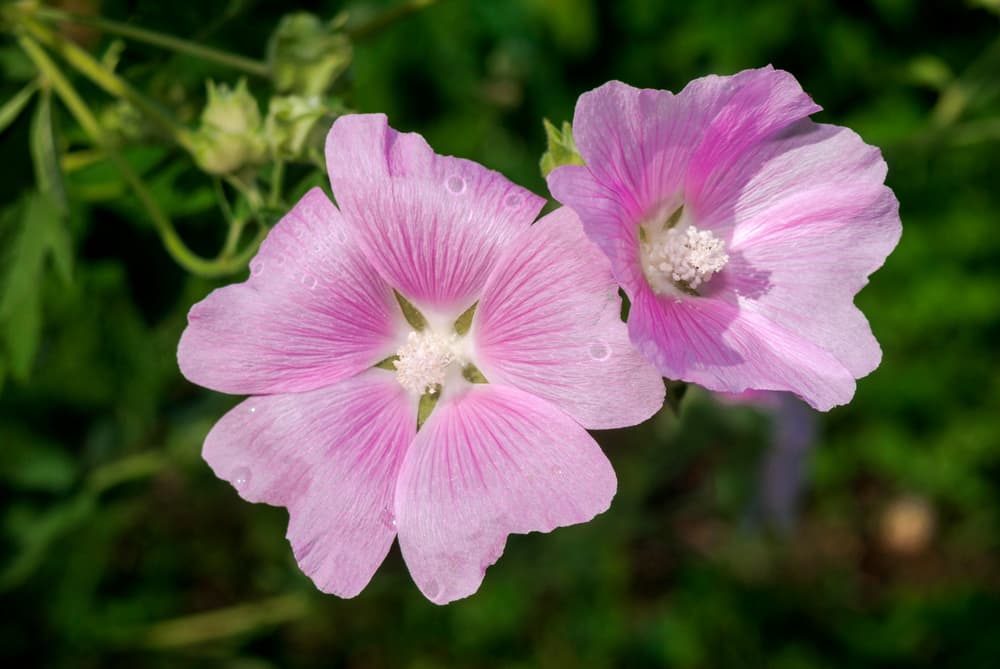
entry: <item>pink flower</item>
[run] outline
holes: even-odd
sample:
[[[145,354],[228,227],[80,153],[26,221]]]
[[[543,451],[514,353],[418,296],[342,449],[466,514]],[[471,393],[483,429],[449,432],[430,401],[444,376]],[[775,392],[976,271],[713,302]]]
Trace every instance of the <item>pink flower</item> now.
[[[726,77],[710,76],[693,81],[679,94],[610,82],[579,97],[572,127],[585,165],[557,167],[547,178],[554,197],[578,212],[588,236],[603,249],[632,304],[628,324],[631,339],[665,376],[728,392],[756,389],[792,391],[821,411],[851,400],[856,381],[877,367],[882,354],[864,316],[852,300],[897,243],[901,232],[897,200],[883,183],[887,170],[879,151],[845,128],[811,122],[807,116],[819,110],[790,74],[767,67]]]
[[[607,509],[617,486],[611,465],[584,428],[614,428],[642,422],[662,405],[664,389],[657,371],[630,345],[609,263],[587,240],[574,213],[562,208],[531,225],[544,201],[474,162],[436,155],[419,135],[395,133],[380,114],[338,118],[327,139],[327,165],[339,209],[317,188],[309,192],[272,230],[252,264],[248,281],[218,289],[192,308],[177,354],[181,370],[191,381],[222,392],[253,395],[224,416],[209,433],[202,454],[218,476],[231,482],[244,499],[288,507],[288,537],[299,564],[321,590],[349,598],[364,589],[397,535],[407,567],[424,595],[441,604],[476,592],[488,566],[499,558],[508,534],[543,531],[588,520]],[[394,295],[394,289],[420,311],[427,323],[423,330],[410,326]],[[418,432],[418,404],[438,396],[436,407]],[[475,304],[468,332],[455,321]]]

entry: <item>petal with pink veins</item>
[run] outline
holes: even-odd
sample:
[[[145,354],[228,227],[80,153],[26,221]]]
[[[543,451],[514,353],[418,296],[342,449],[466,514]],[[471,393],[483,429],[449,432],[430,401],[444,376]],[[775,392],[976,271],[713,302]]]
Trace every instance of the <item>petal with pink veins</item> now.
[[[297,392],[319,388],[359,373],[395,352],[403,332],[403,318],[392,292],[353,243],[339,213],[319,188],[309,191],[270,232],[250,266],[252,272],[246,282],[217,289],[191,308],[178,349],[178,363],[183,374],[192,382],[224,393],[245,394]]]
[[[621,302],[608,260],[585,236],[577,216],[569,208],[562,208],[538,220],[529,235],[522,236],[507,249],[487,283],[475,315],[471,333],[474,343],[476,364],[490,382],[511,385],[549,401],[589,429],[609,429],[636,424],[652,416],[663,404],[664,386],[658,371],[633,348],[620,316]]]
[[[584,522],[607,509],[616,490],[616,478],[609,462],[593,438],[571,418],[547,402],[514,388],[490,384],[471,386],[456,396],[443,398],[421,430],[406,457],[397,486],[396,503],[400,548],[411,574],[421,591],[433,602],[442,604],[474,594],[481,584],[486,569],[500,557],[509,533],[550,532],[553,528]]]
[[[721,392],[740,392],[750,389],[791,391],[822,412],[851,400],[855,389],[855,378],[831,353],[741,304],[716,299],[658,296],[646,287],[636,297],[632,304],[628,325],[632,341],[658,368],[665,377],[699,384],[708,389]]]
[[[244,500],[288,507],[290,519],[287,535],[300,567],[322,591],[345,597],[355,597],[367,584],[389,550],[396,533],[392,508],[398,470],[416,431],[416,408],[412,399],[387,371],[374,369],[331,386],[310,392],[252,397],[233,408],[209,432],[202,454],[217,476],[232,483]]]
[[[476,300],[501,251],[514,237],[530,225],[545,201],[475,162],[436,154],[421,136],[414,133],[400,133],[389,127],[383,114],[341,116],[333,125],[326,142],[327,164],[335,198],[373,264],[393,287],[422,310],[448,318],[457,317]]]

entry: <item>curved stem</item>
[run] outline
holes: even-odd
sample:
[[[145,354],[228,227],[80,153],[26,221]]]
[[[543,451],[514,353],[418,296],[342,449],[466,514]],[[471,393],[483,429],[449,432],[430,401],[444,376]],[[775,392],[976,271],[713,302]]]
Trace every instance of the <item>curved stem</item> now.
[[[126,99],[144,112],[172,138],[186,150],[191,151],[192,147],[189,131],[180,125],[155,102],[147,98],[129,86],[126,82],[87,52],[71,42],[62,38],[49,29],[28,17],[23,17],[22,24],[35,39],[52,49],[63,58],[75,69],[112,96]]]
[[[48,7],[38,7],[33,12],[35,16],[48,20],[69,22],[93,27],[108,33],[117,35],[234,68],[255,76],[270,77],[270,69],[266,63],[169,35],[101,17],[76,14]]]
[[[181,239],[167,216],[160,208],[141,178],[107,140],[96,117],[72,85],[37,42],[27,35],[20,35],[18,41],[45,80],[53,89],[90,139],[112,160],[149,215],[168,252],[179,264],[192,273],[206,277],[227,275],[242,269],[264,234],[259,234],[252,244],[238,255],[230,257],[221,256],[214,260],[207,260],[191,252]]]

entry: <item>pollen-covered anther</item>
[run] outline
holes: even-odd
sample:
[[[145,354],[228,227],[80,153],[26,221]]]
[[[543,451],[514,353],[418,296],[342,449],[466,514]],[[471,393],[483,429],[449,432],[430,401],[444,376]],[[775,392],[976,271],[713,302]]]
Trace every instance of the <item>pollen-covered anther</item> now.
[[[691,290],[696,289],[724,267],[729,260],[724,241],[708,230],[700,230],[692,224],[682,228],[670,228],[642,243],[642,263],[644,272],[652,287],[658,292],[669,292],[674,285],[680,284]]]
[[[459,338],[456,334],[444,335],[428,330],[417,332],[411,330],[406,341],[397,352],[397,358],[394,362],[398,382],[409,391],[419,394],[433,394],[437,392],[446,379],[449,366],[460,359],[457,353],[459,346]]]

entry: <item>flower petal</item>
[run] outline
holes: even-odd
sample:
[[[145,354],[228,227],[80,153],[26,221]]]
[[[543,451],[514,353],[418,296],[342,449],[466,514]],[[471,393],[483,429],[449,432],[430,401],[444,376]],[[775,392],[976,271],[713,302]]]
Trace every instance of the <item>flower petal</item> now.
[[[516,389],[492,384],[472,386],[456,397],[444,398],[420,431],[401,469],[395,500],[400,546],[411,574],[421,591],[432,601],[441,604],[471,595],[480,587],[486,568],[500,557],[508,534],[543,531],[586,521],[607,509],[617,487],[614,472],[599,446],[575,421],[548,403]]]
[[[246,282],[217,289],[192,308],[177,352],[181,372],[192,382],[224,393],[245,394],[296,392],[318,388],[356,374],[390,355],[397,347],[403,319],[391,291],[349,239],[340,214],[319,188],[309,191],[271,231],[251,264],[251,275]]]
[[[818,109],[790,74],[769,67],[725,77],[709,76],[692,81],[677,95],[661,90],[635,88],[614,80],[579,97],[574,116],[574,137],[587,166],[563,166],[552,171],[547,179],[550,190],[557,200],[579,213],[588,236],[610,257],[616,278],[624,285],[643,278],[635,267],[636,247],[635,227],[649,217],[680,205],[702,191],[713,167],[731,163],[747,148]]]
[[[789,135],[768,142],[748,154],[721,180],[708,209],[707,226],[729,230],[731,261],[714,290],[736,293],[746,298],[747,307],[829,351],[858,378],[870,373],[878,364],[882,354],[863,314],[853,304],[854,295],[866,285],[868,275],[881,266],[901,236],[897,199],[883,183],[887,169],[877,148],[866,145],[855,133],[845,128],[815,124],[805,121]]]
[[[790,391],[798,395],[815,408],[824,411],[851,400],[855,389],[854,376],[828,351],[764,317],[746,306],[745,302],[734,303],[707,298],[657,296],[646,286],[633,300],[628,324],[632,341],[667,377],[699,384],[711,390],[723,392],[740,392],[749,389]]]
[[[217,476],[232,483],[244,500],[288,507],[290,519],[287,535],[301,569],[311,578],[319,589],[344,597],[356,596],[367,584],[391,546],[395,533],[391,509],[398,470],[416,429],[416,406],[389,372],[375,369],[324,389],[303,393],[251,397],[234,408],[215,425],[206,439],[202,454]]]
[[[395,289],[420,308],[450,318],[456,317],[474,302],[504,246],[529,225],[544,204],[544,200],[509,182],[505,177],[471,161],[435,154],[420,135],[398,132],[389,127],[384,114],[341,116],[333,125],[326,143],[327,165],[335,197],[350,225],[356,230],[372,262]]]
[[[663,405],[664,387],[658,371],[630,344],[626,325],[620,320],[621,304],[607,258],[587,239],[575,213],[564,207],[539,220],[528,235],[523,235],[508,248],[487,283],[475,315],[472,331],[477,366],[491,383],[511,385],[551,402],[589,429],[607,429],[636,424],[650,417]]]

